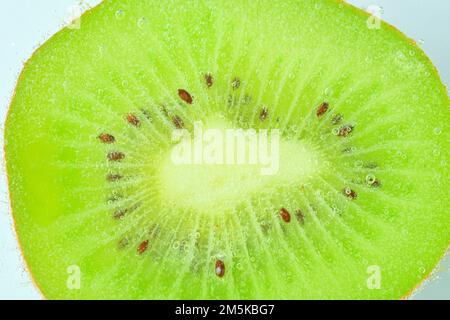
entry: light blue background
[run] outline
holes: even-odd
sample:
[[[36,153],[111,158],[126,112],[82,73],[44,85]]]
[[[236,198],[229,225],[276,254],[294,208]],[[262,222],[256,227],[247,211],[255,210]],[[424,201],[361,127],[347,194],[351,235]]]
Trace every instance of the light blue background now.
[[[0,105],[1,127],[2,131],[7,108],[18,76],[23,64],[37,47],[62,27],[64,21],[69,15],[69,7],[79,3],[79,0],[2,0],[0,7]],[[418,41],[438,68],[445,84],[450,84],[450,1],[446,0],[350,0],[349,2],[366,9],[369,5],[377,5],[383,8],[383,18],[396,26],[410,37]],[[2,162],[0,178],[0,299],[40,299],[40,295],[34,287],[24,267],[16,241],[10,214],[4,170],[4,165]],[[446,258],[436,270],[434,274],[413,297],[417,299],[450,299],[450,257],[448,253]],[[94,6],[101,0],[90,0],[83,3]],[[0,142],[0,147],[3,151],[3,133]]]

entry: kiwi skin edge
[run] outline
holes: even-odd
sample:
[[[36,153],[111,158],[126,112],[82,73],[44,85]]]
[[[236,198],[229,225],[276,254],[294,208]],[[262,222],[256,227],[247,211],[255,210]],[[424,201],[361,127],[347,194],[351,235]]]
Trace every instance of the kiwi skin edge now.
[[[33,276],[33,274],[23,252],[17,230],[16,222],[12,213],[12,201],[9,190],[10,190],[10,183],[6,163],[6,149],[4,144],[3,149],[3,166],[5,167],[6,179],[8,188],[9,208],[12,216],[15,239],[16,238],[23,262],[24,268],[28,273],[33,284],[42,299],[46,299],[46,298]],[[422,49],[418,48],[416,41],[410,38],[402,32],[396,27],[391,24],[381,20],[382,24],[398,34],[402,38],[407,40],[417,51],[421,56],[425,60],[433,67],[433,76],[440,80],[442,92],[447,96],[449,105],[450,104],[450,100],[446,86],[442,81],[438,70],[431,60]],[[64,27],[54,34],[35,50],[23,65],[22,70],[15,83],[14,90],[10,98],[9,106],[5,116],[5,125],[11,110],[10,106],[16,95],[17,84],[22,80],[23,75],[23,71],[32,58],[42,49],[44,49],[51,39],[64,31],[66,27]],[[426,275],[416,286],[412,288],[399,299],[403,300],[407,300],[422,286],[424,282],[428,280],[444,257],[450,248],[450,242],[449,242],[446,250],[435,264],[435,269],[429,271]],[[344,0],[332,0],[338,4],[342,5],[351,10],[356,14],[366,17],[370,17],[370,14],[363,10],[348,3]],[[84,12],[81,17],[87,16],[99,9],[110,0],[103,0],[102,2]],[[5,139],[5,130],[3,133]]]

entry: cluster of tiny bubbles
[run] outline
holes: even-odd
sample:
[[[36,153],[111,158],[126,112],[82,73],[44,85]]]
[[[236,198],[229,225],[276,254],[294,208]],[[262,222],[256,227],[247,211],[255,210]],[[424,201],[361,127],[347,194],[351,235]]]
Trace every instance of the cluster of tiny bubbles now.
[[[142,29],[146,27],[149,23],[148,24],[148,19],[146,17],[142,17],[138,19],[137,24],[138,28]]]
[[[125,11],[120,9],[116,11],[115,14],[116,19],[121,20],[125,17]]]
[[[376,179],[375,175],[371,174],[368,174],[366,177],[366,183],[369,185],[373,185],[375,183]]]
[[[399,149],[396,153],[397,157],[400,158],[405,159],[406,157],[406,155],[401,151]]]

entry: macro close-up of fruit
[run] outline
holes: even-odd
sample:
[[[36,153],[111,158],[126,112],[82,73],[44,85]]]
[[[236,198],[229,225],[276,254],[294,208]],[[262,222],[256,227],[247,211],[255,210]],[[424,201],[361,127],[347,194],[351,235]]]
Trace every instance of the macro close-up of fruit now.
[[[40,45],[23,67],[9,104],[4,130],[4,154],[10,206],[17,238],[28,272],[44,299],[294,299],[406,299],[432,272],[447,252],[450,241],[449,182],[450,105],[448,92],[435,67],[417,43],[391,25],[350,4],[337,0],[195,0],[104,0]],[[228,133],[246,133],[243,154],[226,148]],[[186,162],[177,161],[181,136],[193,137]]]

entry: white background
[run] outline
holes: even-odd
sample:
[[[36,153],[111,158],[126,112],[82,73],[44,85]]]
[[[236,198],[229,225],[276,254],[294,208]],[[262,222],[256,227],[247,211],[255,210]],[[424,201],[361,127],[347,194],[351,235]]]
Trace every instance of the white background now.
[[[30,56],[35,49],[64,25],[64,21],[70,16],[70,8],[79,3],[79,0],[2,0],[0,6],[0,121],[2,131],[7,108],[18,76],[23,64]],[[349,2],[366,9],[369,5],[377,5],[383,8],[382,18],[393,24],[412,38],[419,42],[439,70],[444,82],[450,85],[450,0],[349,0]],[[40,295],[32,283],[24,267],[14,234],[8,201],[7,189],[4,171],[4,165],[2,161],[0,180],[0,299],[40,299]],[[447,257],[436,270],[434,274],[413,297],[417,299],[450,299],[450,256]],[[101,0],[88,0],[83,3],[93,6]],[[3,132],[0,139],[0,147],[3,151]]]

